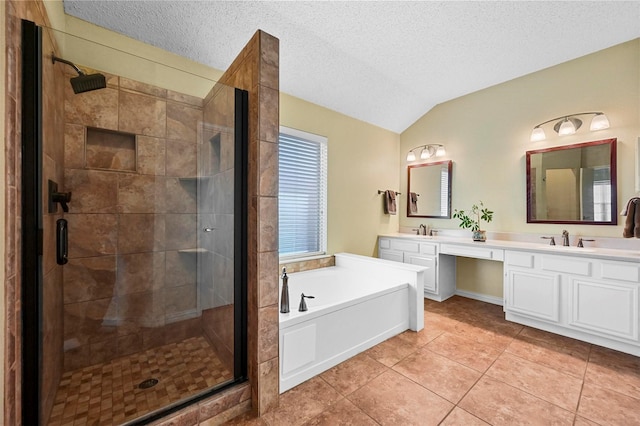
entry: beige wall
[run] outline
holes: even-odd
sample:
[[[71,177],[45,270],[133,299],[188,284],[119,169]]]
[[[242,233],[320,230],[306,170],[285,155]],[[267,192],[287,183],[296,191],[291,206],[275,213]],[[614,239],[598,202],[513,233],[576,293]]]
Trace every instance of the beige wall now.
[[[398,164],[397,159],[399,155],[398,147],[400,138],[397,134],[352,118],[328,109],[282,93],[280,99],[280,125],[328,137],[328,253],[349,252],[364,255],[376,255],[377,234],[398,231],[399,220],[405,213],[398,205],[398,215],[388,215],[383,213],[382,196],[377,193],[378,189],[382,190],[391,189],[399,191],[400,183]]]
[[[529,150],[611,138],[618,138],[618,210],[635,194],[635,145],[640,134],[640,38],[623,44],[440,104],[428,112],[401,135],[400,161],[401,191],[407,192],[405,155],[410,148],[426,143],[444,143],[447,150],[447,158],[453,161],[452,208],[467,209],[475,202],[481,199],[495,213],[493,222],[484,227],[490,231],[559,234],[565,228],[573,235],[621,237],[624,220],[619,220],[619,226],[601,226],[534,224],[526,224],[525,169],[525,152]],[[574,135],[560,138],[549,126],[545,127],[547,141],[532,143],[528,140],[533,126],[556,116],[583,111],[604,111],[612,124],[609,129],[596,132],[588,132],[588,122]],[[463,261],[458,264],[458,287],[469,291],[486,292],[471,280],[465,278],[482,275],[488,280],[502,283],[501,271],[487,263]],[[400,226],[416,227],[420,223],[429,223],[432,227],[458,229],[458,220],[409,218],[401,215]]]

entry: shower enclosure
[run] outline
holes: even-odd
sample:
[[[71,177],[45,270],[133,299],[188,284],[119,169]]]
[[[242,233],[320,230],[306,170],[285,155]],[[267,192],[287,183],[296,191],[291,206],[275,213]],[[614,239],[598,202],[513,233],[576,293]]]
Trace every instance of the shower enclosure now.
[[[47,28],[23,21],[23,249],[23,424],[63,425],[77,423],[122,424],[145,422],[246,379],[246,184],[247,92]],[[101,83],[90,91],[76,90],[77,79],[84,74],[104,75],[106,87]]]

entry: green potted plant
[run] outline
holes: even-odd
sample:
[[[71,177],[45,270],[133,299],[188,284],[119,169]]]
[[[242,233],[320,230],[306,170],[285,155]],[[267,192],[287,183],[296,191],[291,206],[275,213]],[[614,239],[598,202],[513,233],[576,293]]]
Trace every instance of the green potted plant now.
[[[474,241],[482,242],[486,241],[486,231],[480,229],[480,222],[483,220],[488,223],[492,221],[493,215],[494,212],[489,210],[484,206],[482,200],[478,204],[474,204],[469,212],[462,210],[454,210],[453,218],[457,218],[461,221],[459,226],[464,229],[470,228],[473,233],[472,237]]]

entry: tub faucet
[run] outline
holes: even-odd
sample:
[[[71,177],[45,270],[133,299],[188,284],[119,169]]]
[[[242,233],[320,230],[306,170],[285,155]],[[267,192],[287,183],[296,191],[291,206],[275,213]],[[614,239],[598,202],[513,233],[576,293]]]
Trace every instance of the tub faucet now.
[[[290,313],[289,302],[288,277],[286,271],[286,267],[283,267],[282,271],[282,275],[281,277],[283,282],[281,294],[281,300],[280,313]]]
[[[299,310],[301,312],[307,311],[308,309],[306,304],[305,299],[306,298],[312,299],[316,297],[312,296],[308,296],[303,293],[301,294],[301,298],[298,311]]]
[[[562,245],[565,246],[569,246],[569,234],[567,230],[563,230],[562,233],[562,241],[563,241]]]

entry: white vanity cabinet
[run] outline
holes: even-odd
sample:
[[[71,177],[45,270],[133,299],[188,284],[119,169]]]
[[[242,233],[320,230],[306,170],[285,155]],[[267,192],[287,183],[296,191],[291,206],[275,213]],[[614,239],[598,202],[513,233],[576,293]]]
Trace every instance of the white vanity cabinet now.
[[[504,267],[504,309],[508,320],[628,352],[640,354],[639,318],[640,290],[640,263],[619,261],[576,255],[545,253],[507,250],[505,254]]]
[[[504,295],[504,308],[506,312],[510,312],[554,323],[560,323],[560,274],[553,272],[546,272],[540,267],[541,257],[534,254],[525,252],[506,251],[504,267],[505,272]]]
[[[429,268],[424,275],[424,296],[433,300],[442,301],[452,296],[455,292],[455,272],[453,278],[448,270],[443,275],[443,279],[440,279],[440,268],[438,256],[438,244],[405,238],[379,237],[378,257],[384,259],[427,267]],[[455,271],[455,264],[453,270]]]
[[[568,295],[569,299],[568,324],[571,328],[607,337],[640,343],[639,328],[640,278],[640,266],[635,263],[619,262],[600,260],[594,262],[594,269],[592,277],[568,277]]]

